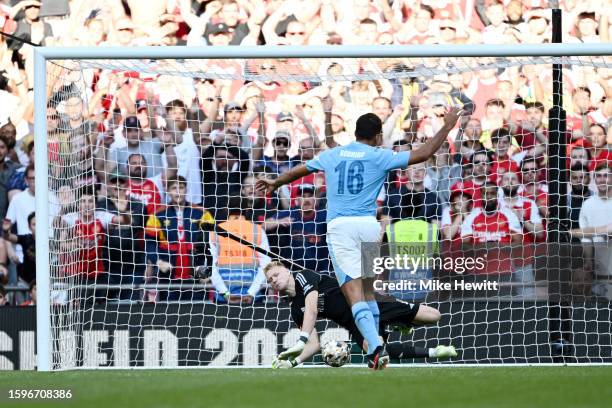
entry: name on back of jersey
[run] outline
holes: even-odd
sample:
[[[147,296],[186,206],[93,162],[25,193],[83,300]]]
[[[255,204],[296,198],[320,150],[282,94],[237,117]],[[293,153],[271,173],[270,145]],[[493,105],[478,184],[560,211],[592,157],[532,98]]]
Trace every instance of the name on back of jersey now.
[[[342,150],[340,152],[340,157],[357,158],[362,158],[365,156],[365,152],[358,152]]]

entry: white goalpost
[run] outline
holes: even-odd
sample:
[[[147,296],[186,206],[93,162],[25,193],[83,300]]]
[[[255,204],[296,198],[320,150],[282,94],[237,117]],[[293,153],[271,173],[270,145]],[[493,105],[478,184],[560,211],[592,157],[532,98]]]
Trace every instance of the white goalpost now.
[[[384,129],[384,148],[413,149],[426,142],[440,127],[437,108],[459,103],[477,105],[492,100],[513,104],[499,121],[479,117],[483,132],[476,141],[468,139],[465,122],[424,170],[425,187],[436,192],[439,201],[428,222],[442,228],[457,194],[469,201],[463,221],[480,203],[474,192],[480,184],[467,185],[478,163],[462,150],[481,144],[474,152],[487,151],[490,168],[523,173],[524,162],[532,160],[539,168],[549,193],[532,197],[533,207],[549,238],[526,240],[506,252],[506,242],[489,242],[485,251],[511,266],[490,266],[486,273],[437,271],[432,276],[442,281],[497,279],[502,289],[495,292],[425,291],[413,299],[437,306],[443,316],[437,325],[415,328],[414,334],[392,333],[389,341],[410,342],[422,348],[451,343],[461,352],[456,359],[436,365],[551,364],[555,363],[612,364],[612,295],[592,292],[575,271],[583,264],[573,264],[587,243],[568,239],[569,212],[563,208],[564,219],[547,220],[551,184],[568,191],[570,155],[558,157],[560,180],[545,179],[551,162],[550,136],[525,147],[516,135],[527,103],[541,102],[545,124],[559,119],[547,116],[554,103],[553,65],[563,68],[563,108],[570,108],[573,91],[590,85],[593,71],[612,79],[612,44],[527,44],[523,45],[171,47],[97,48],[35,47],[34,115],[36,190],[36,265],[37,305],[36,358],[38,371],[103,368],[269,367],[274,357],[300,337],[284,298],[266,286],[257,270],[266,260],[260,255],[225,268],[222,264],[246,255],[222,255],[221,245],[237,245],[199,227],[202,222],[223,222],[240,213],[254,230],[237,234],[291,261],[334,276],[325,241],[325,186],[320,177],[305,180],[268,197],[258,197],[252,190],[257,177],[274,177],[290,159],[275,159],[276,140],[284,138],[293,163],[302,162],[332,145],[350,142],[356,117],[370,111],[373,98],[389,99],[388,117],[396,120]],[[427,204],[403,201],[409,175],[397,173],[378,198],[383,225],[404,217],[403,208]],[[480,77],[510,84],[514,92],[511,99],[477,91]],[[510,155],[502,161],[490,135],[501,126],[511,130]],[[325,340],[348,340],[348,332],[328,320],[317,323],[322,345]],[[161,209],[173,207],[172,180],[184,177],[186,201],[173,216]],[[587,136],[582,129],[563,131],[561,150]],[[198,269],[219,272],[225,282],[193,277]],[[571,356],[550,349],[561,340],[572,346]],[[452,248],[453,256],[473,256],[472,247]],[[160,194],[159,203],[142,187],[145,180]],[[184,110],[186,128],[180,127],[172,109]],[[143,161],[139,177],[131,161],[136,151]],[[238,126],[227,117],[233,109],[243,112]],[[363,363],[361,352],[353,345],[353,364]],[[608,248],[608,242],[594,243],[596,252]],[[312,194],[315,211],[303,207]],[[599,282],[612,293],[612,280]],[[138,141],[130,140],[129,131],[138,131]],[[309,210],[316,216],[295,221]],[[127,108],[123,101],[135,99],[139,103]],[[611,91],[599,84],[604,97]],[[445,246],[442,231],[436,241]],[[280,221],[294,216],[288,226]],[[127,117],[135,117],[133,130]]]

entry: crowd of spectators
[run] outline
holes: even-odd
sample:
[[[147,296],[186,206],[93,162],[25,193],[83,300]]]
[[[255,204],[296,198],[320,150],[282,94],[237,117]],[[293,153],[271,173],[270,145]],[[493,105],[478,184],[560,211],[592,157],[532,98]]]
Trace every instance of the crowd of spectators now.
[[[383,148],[408,151],[426,142],[441,126],[445,105],[461,103],[468,114],[431,161],[392,173],[379,196],[379,217],[384,227],[404,217],[409,206],[411,216],[439,226],[440,240],[480,243],[543,242],[547,240],[548,200],[547,175],[547,113],[552,103],[550,65],[504,65],[489,57],[478,60],[483,69],[442,75],[333,81],[297,81],[291,77],[306,72],[329,76],[366,72],[405,73],[439,61],[400,59],[346,61],[333,58],[311,62],[288,60],[200,61],[191,66],[200,75],[169,75],[81,68],[67,64],[49,67],[47,118],[49,152],[52,273],[59,279],[75,275],[84,283],[108,283],[126,286],[94,293],[96,297],[151,301],[182,298],[181,292],[126,289],[144,283],[194,283],[197,268],[217,268],[213,280],[218,291],[192,290],[189,298],[235,303],[256,301],[261,279],[262,258],[244,270],[216,265],[237,247],[225,254],[217,236],[201,227],[214,222],[225,222],[237,232],[309,268],[326,272],[331,268],[326,244],[325,183],[321,174],[312,174],[268,197],[255,192],[254,184],[259,177],[272,177],[315,156],[322,150],[352,142],[355,119],[362,113],[373,112],[383,121]],[[197,47],[229,45],[265,45],[508,44],[551,42],[551,12],[547,1],[486,0],[212,0],[172,0],[44,1],[0,1],[0,28],[30,43],[52,46],[109,46],[180,45]],[[22,286],[31,293],[26,299],[16,295],[12,303],[35,303],[35,237],[33,101],[33,47],[13,38],[0,36],[0,211],[3,217],[3,241],[0,247],[0,283]],[[609,57],[599,59],[605,67],[568,65],[563,73],[569,143],[566,159],[570,173],[568,202],[569,226],[576,240],[603,240],[612,221],[612,182],[609,164],[612,159],[612,65]],[[564,42],[608,42],[612,31],[612,8],[604,1],[562,0]],[[534,270],[527,260],[520,265],[510,262],[508,273],[519,275],[520,282],[534,282]],[[237,290],[227,278],[246,280]],[[246,72],[260,75],[258,80],[243,80]],[[585,261],[587,272],[598,267]]]

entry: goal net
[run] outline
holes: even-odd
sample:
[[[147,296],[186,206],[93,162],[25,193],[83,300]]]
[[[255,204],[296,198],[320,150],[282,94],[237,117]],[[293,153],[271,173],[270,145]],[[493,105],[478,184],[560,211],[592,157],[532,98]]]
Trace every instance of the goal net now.
[[[422,149],[442,127],[448,106],[462,105],[465,115],[436,154],[425,163],[390,171],[377,198],[377,215],[388,251],[363,256],[364,269],[382,265],[376,288],[406,303],[423,303],[440,310],[440,321],[414,325],[411,333],[410,314],[382,315],[390,339],[426,349],[453,344],[460,354],[452,360],[404,359],[398,362],[435,364],[550,363],[556,362],[611,363],[612,284],[607,239],[612,222],[610,173],[612,60],[604,46],[590,56],[573,56],[571,50],[541,48],[530,56],[506,56],[501,50],[482,57],[469,56],[405,57],[396,55],[377,58],[367,46],[368,57],[343,58],[345,47],[329,48],[315,58],[295,58],[290,54],[264,58],[236,53],[234,58],[196,59],[172,48],[139,58],[87,53],[39,58],[38,74],[45,78],[46,89],[37,81],[37,130],[46,117],[47,146],[37,144],[36,178],[48,181],[48,189],[37,189],[37,214],[48,216],[49,223],[38,222],[38,298],[38,338],[39,370],[108,367],[269,366],[277,354],[297,341],[300,331],[292,318],[288,296],[268,286],[262,268],[277,256],[293,262],[292,270],[305,268],[334,277],[333,254],[326,241],[326,184],[324,175],[315,172],[268,195],[256,192],[255,183],[259,178],[273,178],[331,148],[353,143],[356,118],[371,111],[383,121],[381,148],[399,151]],[[321,340],[350,340],[348,331],[323,318],[316,324]],[[359,194],[360,173],[349,168],[343,181],[346,194]],[[215,231],[213,224],[269,251],[270,257]],[[415,267],[378,261],[404,259],[429,261]],[[562,88],[553,84],[553,64],[562,68]],[[353,364],[365,361],[358,344],[352,343]],[[561,89],[563,113],[554,109],[555,89]],[[416,47],[414,55],[433,55],[428,50]],[[322,365],[319,355],[309,362]]]

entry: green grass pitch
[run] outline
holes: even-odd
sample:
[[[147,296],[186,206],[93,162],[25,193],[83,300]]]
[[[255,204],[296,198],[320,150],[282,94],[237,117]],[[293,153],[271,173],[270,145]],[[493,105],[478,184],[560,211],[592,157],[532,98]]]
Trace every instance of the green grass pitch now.
[[[390,368],[382,372],[373,372],[363,368],[348,368],[338,369],[324,368],[275,371],[267,369],[125,370],[78,371],[51,373],[23,372],[0,372],[0,407],[87,407],[95,408],[148,407],[215,407],[286,408],[357,407],[464,408],[503,408],[541,408],[612,407],[612,366],[576,367],[550,366],[545,367],[524,367]],[[8,399],[8,389],[71,389],[73,396],[72,400],[53,401],[17,401]]]

